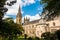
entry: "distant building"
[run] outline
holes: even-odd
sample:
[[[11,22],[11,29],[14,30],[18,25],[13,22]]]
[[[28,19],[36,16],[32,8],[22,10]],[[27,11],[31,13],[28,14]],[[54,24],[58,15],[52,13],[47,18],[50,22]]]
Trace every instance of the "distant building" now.
[[[32,21],[29,21],[30,19],[26,17],[24,18],[24,22],[22,26],[24,30],[24,34],[26,34],[30,37],[37,37],[35,36],[40,37],[41,37],[41,34],[45,32],[53,32],[60,29],[60,16],[54,18],[54,20],[49,20],[48,22],[45,18],[44,20],[45,15],[43,15],[44,17],[40,19]],[[16,23],[18,24],[22,24],[22,16],[20,8],[19,7],[18,13],[16,19]]]

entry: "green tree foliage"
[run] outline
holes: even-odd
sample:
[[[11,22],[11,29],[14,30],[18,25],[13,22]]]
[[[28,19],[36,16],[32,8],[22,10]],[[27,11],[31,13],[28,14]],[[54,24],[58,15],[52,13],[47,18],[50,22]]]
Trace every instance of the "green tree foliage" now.
[[[33,40],[33,38],[31,37],[29,37],[28,40]]]
[[[2,19],[3,15],[5,11],[8,11],[6,10],[8,9],[4,8],[5,2],[7,0],[0,0],[0,22]],[[4,10],[4,11],[3,12],[3,10]]]
[[[60,0],[41,0],[41,4],[42,2],[45,6],[44,10],[48,10],[49,11],[48,16],[50,17],[54,17],[60,15]]]
[[[4,13],[5,13],[9,10],[3,6],[5,5],[12,6],[15,2],[16,4],[16,0],[12,1],[9,1],[11,2],[6,4],[4,3],[8,0],[0,0],[0,36],[6,36],[7,37],[9,30],[11,31],[11,29],[9,29],[10,25],[11,27],[12,25],[3,21],[2,19],[4,15]],[[15,24],[14,23],[14,25],[15,25]]]
[[[8,18],[4,19],[4,22],[10,23],[14,23],[13,18]]]
[[[25,40],[27,39],[27,34],[24,34],[24,36]]]
[[[4,20],[2,20],[2,19],[4,15],[4,13],[5,13],[9,10],[3,6],[6,5],[10,6],[14,5],[15,2],[16,4],[16,0],[12,1],[11,0],[9,4],[8,1],[5,5],[5,2],[8,0],[0,0],[0,35],[2,38],[3,36],[3,40],[6,40],[4,38],[6,38],[7,38],[8,36],[9,40],[13,40],[13,37],[16,37],[17,39],[17,36],[21,35],[23,30],[22,26],[18,25],[19,24],[14,23],[12,18],[8,18]]]
[[[6,5],[12,6],[15,2],[16,4],[16,0],[15,1],[11,1],[11,2],[6,4],[5,2],[8,0],[0,0],[0,23],[2,21],[2,17],[5,15],[3,14],[9,10],[3,6]]]
[[[1,31],[0,31],[0,35],[6,38],[7,37],[11,38],[11,40],[12,40],[13,37],[16,37],[17,39],[17,36],[21,35],[23,30],[23,29],[24,28],[20,27],[21,26],[15,23],[14,22],[12,18],[8,18],[3,21],[5,22],[2,22],[3,24],[0,30],[3,30]]]
[[[55,33],[56,36],[57,34],[57,39],[60,40],[60,30],[57,30]]]
[[[56,40],[56,35],[52,33],[48,32],[46,32],[42,34],[41,37],[45,40]]]
[[[35,37],[36,40],[40,40],[40,38],[39,37]]]

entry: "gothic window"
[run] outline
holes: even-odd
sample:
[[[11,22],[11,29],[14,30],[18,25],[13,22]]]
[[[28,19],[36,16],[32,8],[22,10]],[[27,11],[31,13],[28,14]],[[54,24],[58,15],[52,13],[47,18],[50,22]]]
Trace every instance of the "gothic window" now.
[[[39,31],[37,31],[38,36],[39,35]]]
[[[34,31],[32,31],[32,34],[34,34]]]
[[[55,29],[51,29],[51,32],[55,32],[57,30]]]
[[[20,23],[20,18],[19,21]]]
[[[45,24],[48,26],[49,26],[49,24]]]
[[[55,26],[55,22],[53,22],[53,26]]]
[[[28,31],[25,32],[28,33]]]
[[[31,34],[31,31],[30,32]]]
[[[28,27],[31,28],[31,26]]]
[[[32,25],[32,29],[34,26],[35,25]]]

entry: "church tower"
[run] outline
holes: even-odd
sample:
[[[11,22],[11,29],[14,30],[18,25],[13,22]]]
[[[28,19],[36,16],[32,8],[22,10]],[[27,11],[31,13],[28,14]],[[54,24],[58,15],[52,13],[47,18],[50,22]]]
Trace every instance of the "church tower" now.
[[[20,25],[22,25],[22,16],[20,7],[19,5],[19,9],[16,17],[16,23]]]

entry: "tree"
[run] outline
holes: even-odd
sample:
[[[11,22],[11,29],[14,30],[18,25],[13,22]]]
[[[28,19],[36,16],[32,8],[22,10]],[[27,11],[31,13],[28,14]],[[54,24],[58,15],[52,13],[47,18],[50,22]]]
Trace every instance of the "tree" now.
[[[15,2],[16,4],[16,0],[15,1],[11,1],[11,2],[6,4],[5,2],[8,0],[0,0],[0,22],[1,22],[5,12],[7,12],[8,9],[3,6],[5,5],[7,5],[12,6]]]
[[[53,17],[53,18],[60,15],[60,0],[41,0],[41,4],[42,3],[45,5],[44,8],[45,6],[44,10],[48,10],[50,12],[47,14],[49,18]]]
[[[40,40],[40,38],[39,37],[35,37],[36,40]]]
[[[4,5],[5,5],[5,1],[7,0],[0,0],[0,22],[2,19],[3,13],[2,13]]]
[[[28,40],[33,40],[33,38],[31,37],[29,37]]]
[[[1,29],[3,31],[0,33],[3,37],[7,38],[5,37],[9,37],[10,40],[14,39],[12,38],[15,37],[17,38],[17,36],[21,35],[23,30],[23,29],[24,28],[20,27],[21,26],[15,23],[14,22],[12,18],[8,18],[6,19],[5,19]]]
[[[27,34],[24,34],[25,40],[27,39]]]
[[[44,32],[46,33],[42,33],[41,37],[46,40],[56,40],[55,37],[57,36],[55,34],[48,32]]]
[[[57,39],[60,40],[60,30],[58,30],[54,33],[57,35]]]
[[[6,5],[12,6],[15,2],[16,4],[16,0],[12,1],[9,3],[5,4],[5,2],[8,0],[0,0],[0,36],[4,36],[6,34],[7,35],[6,31],[7,32],[6,30],[10,27],[6,27],[10,24],[3,22],[2,17],[3,19],[4,13],[5,13],[9,10],[3,6]]]
[[[4,22],[10,23],[14,23],[13,18],[8,18],[4,19]]]

